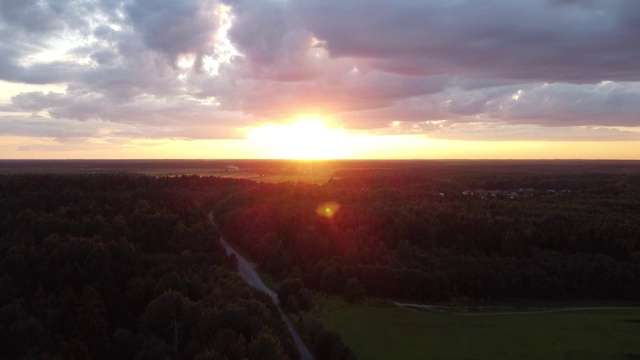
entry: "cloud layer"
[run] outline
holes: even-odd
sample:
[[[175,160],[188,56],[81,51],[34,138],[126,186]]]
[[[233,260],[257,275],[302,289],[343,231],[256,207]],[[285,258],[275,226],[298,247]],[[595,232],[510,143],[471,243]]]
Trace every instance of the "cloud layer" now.
[[[312,113],[330,116],[339,126],[380,134],[423,133],[442,138],[561,140],[604,139],[635,140],[640,121],[640,3],[636,0],[458,0],[454,1],[380,0],[131,0],[0,1],[0,80],[17,83],[66,85],[66,92],[19,92],[0,106],[1,134],[61,138],[110,136],[195,139],[238,138],[246,127]]]

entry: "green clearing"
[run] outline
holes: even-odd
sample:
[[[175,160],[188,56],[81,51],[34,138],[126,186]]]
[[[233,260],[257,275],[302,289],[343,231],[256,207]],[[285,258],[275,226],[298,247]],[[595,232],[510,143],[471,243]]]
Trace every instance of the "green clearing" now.
[[[333,311],[328,318],[330,326],[339,331],[362,360],[455,359],[499,360],[526,359],[564,360],[569,359],[592,359],[623,360],[640,359],[640,310],[588,310],[522,314],[467,314],[461,315],[425,312],[391,307],[369,307],[362,306],[344,308]]]
[[[252,180],[257,182],[274,183],[295,182],[299,182],[297,181],[313,184],[321,185],[327,182],[331,178],[331,174],[327,173],[327,174],[304,175],[304,174],[275,175],[270,175],[260,176],[256,174],[236,175],[232,174],[220,175],[215,175],[217,176]]]

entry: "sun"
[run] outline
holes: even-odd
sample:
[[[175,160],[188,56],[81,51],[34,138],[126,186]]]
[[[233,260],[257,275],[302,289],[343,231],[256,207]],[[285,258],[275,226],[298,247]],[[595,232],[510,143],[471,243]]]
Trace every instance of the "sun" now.
[[[320,115],[306,115],[298,117],[288,124],[272,124],[251,128],[248,134],[248,139],[257,142],[267,152],[266,157],[285,159],[335,159],[346,158],[349,154],[348,136],[343,129],[336,129],[327,127],[326,122]]]

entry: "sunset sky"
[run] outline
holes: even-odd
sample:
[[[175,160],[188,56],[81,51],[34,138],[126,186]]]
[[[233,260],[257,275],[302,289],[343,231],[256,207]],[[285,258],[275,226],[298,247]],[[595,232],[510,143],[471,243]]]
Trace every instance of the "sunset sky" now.
[[[0,159],[147,158],[541,158],[640,159],[640,0],[149,0],[0,0]]]

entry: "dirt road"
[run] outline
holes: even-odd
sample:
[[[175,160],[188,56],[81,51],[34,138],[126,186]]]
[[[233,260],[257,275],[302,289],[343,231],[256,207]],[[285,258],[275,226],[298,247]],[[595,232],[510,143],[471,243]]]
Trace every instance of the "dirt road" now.
[[[232,246],[221,237],[220,240],[228,255],[233,253],[236,257],[238,262],[238,271],[241,277],[251,286],[269,295],[277,306],[281,314],[282,319],[286,324],[296,344],[301,355],[301,360],[314,360],[313,356],[300,337],[293,325],[280,306],[277,295],[274,291],[267,287],[255,271],[254,265],[249,262],[231,247]]]

